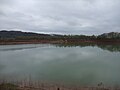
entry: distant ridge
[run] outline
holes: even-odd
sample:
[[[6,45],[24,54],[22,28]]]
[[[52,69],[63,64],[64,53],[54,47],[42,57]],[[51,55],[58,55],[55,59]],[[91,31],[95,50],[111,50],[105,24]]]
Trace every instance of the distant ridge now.
[[[10,31],[4,30],[0,30],[0,37],[3,38],[14,38],[20,36],[20,37],[27,36],[62,36],[64,35],[50,34],[46,34],[38,33],[30,32],[16,31],[12,30]],[[100,37],[103,38],[101,37],[106,38],[120,38],[120,33],[118,32],[112,32],[108,33],[104,33],[100,35],[97,36]],[[71,35],[74,36],[76,35]]]
[[[87,42],[102,43],[100,42],[109,43],[120,43],[120,33],[118,32],[103,33],[103,34],[97,36],[93,35],[92,36],[80,35],[66,35],[50,34],[45,34],[30,32],[15,31],[11,31],[4,30],[0,31],[0,41],[1,39],[0,43],[9,42],[16,42],[16,43],[21,41],[28,42],[28,41],[31,42],[43,42],[43,43],[45,42],[50,43],[48,42],[52,43],[50,42],[54,43],[52,42],[57,43],[76,43]]]
[[[30,32],[26,32],[18,31],[14,31],[10,30],[12,31],[3,30],[1,31],[0,32],[0,37],[3,38],[14,38],[18,37],[31,36],[51,36],[47,34],[41,34]]]
[[[120,33],[118,32],[109,32],[111,33],[106,33],[99,35],[99,37],[108,38],[120,38]]]

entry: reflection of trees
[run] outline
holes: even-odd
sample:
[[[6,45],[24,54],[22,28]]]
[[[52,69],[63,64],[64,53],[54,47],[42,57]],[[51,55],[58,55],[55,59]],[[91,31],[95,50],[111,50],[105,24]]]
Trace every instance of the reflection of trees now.
[[[120,45],[100,45],[97,47],[99,47],[104,50],[107,50],[113,52],[120,52]]]
[[[120,45],[118,44],[109,44],[99,43],[101,44],[95,43],[67,43],[63,44],[59,44],[56,46],[63,47],[78,47],[76,46],[83,47],[92,46],[92,47],[96,46],[104,50],[107,50],[111,52],[120,52]]]

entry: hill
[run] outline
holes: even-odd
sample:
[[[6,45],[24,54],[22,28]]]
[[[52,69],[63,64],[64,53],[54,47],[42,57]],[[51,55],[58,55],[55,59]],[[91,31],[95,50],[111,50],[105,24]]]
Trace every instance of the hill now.
[[[9,31],[4,30],[0,31],[0,44],[22,44],[37,43],[58,43],[56,44],[63,43],[78,43],[78,44],[82,42],[83,44],[83,42],[92,43],[120,43],[120,33],[116,32],[105,33],[97,36],[93,35],[92,36],[80,35],[65,35],[49,34],[42,34],[30,32],[14,31]]]
[[[120,39],[120,33],[116,32],[112,32],[108,33],[105,33],[98,36],[99,37],[103,38],[107,38],[112,39],[110,38],[116,39]]]
[[[40,34],[31,32],[27,32],[17,31],[9,31],[3,30],[1,31],[0,32],[0,38],[5,39],[14,39],[20,37],[34,37],[47,36],[51,36],[47,34]]]

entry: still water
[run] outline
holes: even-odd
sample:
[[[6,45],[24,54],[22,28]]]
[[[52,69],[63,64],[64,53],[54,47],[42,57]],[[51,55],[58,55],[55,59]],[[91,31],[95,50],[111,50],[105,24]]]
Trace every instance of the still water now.
[[[104,83],[106,85],[120,85],[120,54],[119,50],[117,51],[118,48],[112,48],[111,50],[110,46],[103,47],[103,46],[97,47],[99,46],[87,46],[83,47],[79,46],[65,46],[58,46],[46,44],[34,44],[28,45],[30,44],[26,45],[4,45],[0,46],[0,79],[6,79],[11,80],[15,79],[18,80],[26,78],[29,76],[34,80],[40,80],[60,83],[69,84],[89,85],[94,85],[100,82]]]

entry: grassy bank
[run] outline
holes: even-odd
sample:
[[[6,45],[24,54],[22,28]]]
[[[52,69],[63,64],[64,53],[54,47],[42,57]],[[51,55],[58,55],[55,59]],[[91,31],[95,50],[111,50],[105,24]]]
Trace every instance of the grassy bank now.
[[[54,82],[54,84],[50,83],[36,82],[28,81],[30,82],[25,81],[17,82],[19,81],[14,82],[10,82],[4,81],[0,83],[0,90],[120,90],[120,86],[116,86],[112,87],[105,86],[101,83],[100,83],[95,86],[67,86],[59,84],[55,84]]]

